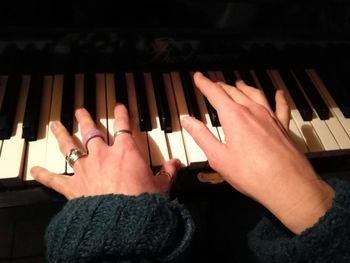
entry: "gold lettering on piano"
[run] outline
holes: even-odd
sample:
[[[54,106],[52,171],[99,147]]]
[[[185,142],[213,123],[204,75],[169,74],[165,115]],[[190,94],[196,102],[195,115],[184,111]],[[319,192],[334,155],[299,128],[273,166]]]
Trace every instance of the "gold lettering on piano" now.
[[[223,183],[225,181],[221,176],[221,175],[215,172],[200,172],[197,174],[197,178],[200,182],[205,183],[216,184]]]

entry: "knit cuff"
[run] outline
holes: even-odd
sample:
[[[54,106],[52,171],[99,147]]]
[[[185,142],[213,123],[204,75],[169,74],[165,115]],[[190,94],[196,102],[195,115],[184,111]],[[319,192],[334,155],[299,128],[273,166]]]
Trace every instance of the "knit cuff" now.
[[[123,262],[129,259],[147,259],[153,262],[159,261],[166,262],[171,261],[185,253],[193,236],[194,226],[192,220],[187,210],[176,201],[168,201],[162,195],[145,193],[135,197],[122,195],[105,195],[79,198],[69,201],[50,223],[46,232],[47,246],[47,256],[49,262],[97,262],[104,261]]]
[[[350,226],[350,184],[332,178],[328,183],[335,189],[336,193],[331,207],[324,216],[320,218],[314,226],[304,231],[299,235],[294,235],[281,225],[274,221],[274,219],[263,218],[255,228],[249,235],[249,246],[260,262],[350,262]]]

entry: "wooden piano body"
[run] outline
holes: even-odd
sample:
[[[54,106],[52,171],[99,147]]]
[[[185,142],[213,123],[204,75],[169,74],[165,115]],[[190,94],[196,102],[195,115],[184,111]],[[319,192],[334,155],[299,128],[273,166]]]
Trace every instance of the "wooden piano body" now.
[[[313,107],[309,113],[310,120],[305,120],[295,95],[290,95],[293,109],[291,134],[300,148],[308,157],[320,175],[326,178],[335,176],[349,180],[350,162],[350,118],[350,96],[347,90],[348,63],[350,55],[349,37],[350,29],[349,20],[350,5],[340,1],[336,3],[282,4],[277,1],[254,1],[250,3],[222,1],[202,4],[183,1],[174,1],[170,4],[160,3],[139,3],[137,8],[131,3],[117,7],[106,1],[63,3],[39,1],[24,3],[13,2],[4,4],[0,22],[0,135],[4,131],[5,121],[1,118],[6,104],[19,104],[19,101],[3,102],[10,83],[20,82],[17,92],[23,91],[24,82],[31,88],[30,82],[45,83],[44,78],[51,80],[50,90],[54,90],[55,79],[63,86],[68,81],[73,98],[76,83],[83,77],[86,85],[95,86],[102,74],[105,84],[109,77],[129,76],[136,78],[137,74],[161,74],[163,79],[170,78],[174,88],[174,74],[188,74],[199,69],[213,78],[232,83],[237,75],[271,95],[275,88],[285,87],[289,93],[294,94],[293,87],[300,88],[309,105],[311,100],[306,94],[304,83],[313,86],[328,106],[329,112],[325,117]],[[238,193],[212,174],[205,161],[193,161],[178,175],[172,190],[172,197],[180,199],[190,209],[198,226],[192,253],[193,260],[204,262],[249,262],[249,252],[246,246],[246,234],[266,211],[257,204]],[[64,198],[28,179],[25,171],[33,164],[40,164],[37,156],[48,156],[52,152],[48,150],[36,152],[31,150],[34,139],[20,139],[22,152],[17,156],[6,157],[18,146],[7,147],[8,141],[16,136],[16,129],[11,129],[10,138],[0,140],[0,262],[44,262],[44,230],[49,220],[64,204]],[[39,97],[32,96],[38,105],[54,97],[51,92],[46,100],[44,87],[40,86]],[[220,135],[220,127],[210,122],[211,112],[205,114],[209,125]],[[57,115],[62,111],[53,110],[57,101],[53,101],[50,112]],[[283,74],[291,76],[295,83],[286,82]],[[16,127],[24,120],[15,118],[12,127]],[[14,160],[21,165],[15,169],[9,160]],[[151,166],[157,166],[149,152]],[[92,98],[101,92],[97,87]],[[98,105],[90,110],[99,112]],[[19,109],[18,105],[13,112],[18,115]],[[18,172],[14,175],[6,172],[10,170]],[[16,92],[12,97],[22,99]],[[69,107],[62,101],[62,108]],[[334,92],[333,86],[341,89]],[[39,140],[47,137],[38,136]]]

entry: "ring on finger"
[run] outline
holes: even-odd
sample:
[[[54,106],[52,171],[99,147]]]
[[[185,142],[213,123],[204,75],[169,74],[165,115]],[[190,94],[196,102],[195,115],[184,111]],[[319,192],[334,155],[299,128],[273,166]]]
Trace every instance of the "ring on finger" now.
[[[83,143],[85,149],[87,150],[87,145],[90,140],[94,138],[98,137],[102,138],[106,143],[106,137],[104,133],[98,129],[93,129],[83,135],[82,143]]]
[[[132,135],[132,131],[130,130],[125,129],[121,129],[114,132],[114,138],[118,136],[119,135],[123,134],[127,134]]]
[[[159,171],[156,175],[157,176],[161,176],[162,175],[167,176],[170,182],[171,182],[173,178],[170,173],[163,170]]]
[[[65,159],[68,164],[73,168],[74,165],[77,160],[83,157],[87,156],[87,153],[82,150],[78,148],[74,148],[69,151],[70,152],[66,155]]]

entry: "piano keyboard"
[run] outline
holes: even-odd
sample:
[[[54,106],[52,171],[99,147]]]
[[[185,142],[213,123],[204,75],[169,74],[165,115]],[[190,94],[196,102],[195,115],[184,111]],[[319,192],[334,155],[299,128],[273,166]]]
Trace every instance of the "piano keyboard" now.
[[[224,134],[215,111],[203,96],[192,84],[192,72],[170,72],[165,73],[153,72],[109,73],[41,76],[37,75],[16,75],[0,76],[0,179],[20,179],[26,181],[34,180],[30,174],[30,168],[36,164],[57,173],[73,173],[72,169],[67,166],[49,126],[52,121],[61,120],[72,135],[82,139],[74,115],[74,109],[85,106],[93,116],[99,128],[106,133],[109,145],[113,144],[113,109],[116,102],[120,102],[128,106],[134,138],[143,156],[152,168],[157,169],[169,158],[179,158],[184,165],[192,169],[206,168],[207,162],[206,156],[180,124],[181,118],[190,115],[202,120],[218,140],[225,141]],[[335,92],[315,69],[282,71],[276,69],[272,70],[241,70],[209,71],[204,73],[214,81],[224,81],[233,85],[236,78],[242,78],[248,84],[264,91],[272,108],[274,107],[274,96],[276,89],[283,89],[291,110],[290,135],[300,151],[306,154],[328,152],[350,149],[350,119],[347,111],[350,105],[339,102],[331,95]]]

